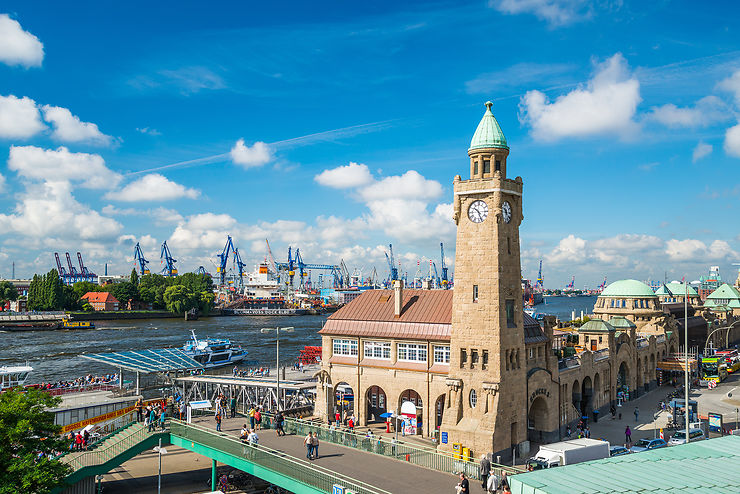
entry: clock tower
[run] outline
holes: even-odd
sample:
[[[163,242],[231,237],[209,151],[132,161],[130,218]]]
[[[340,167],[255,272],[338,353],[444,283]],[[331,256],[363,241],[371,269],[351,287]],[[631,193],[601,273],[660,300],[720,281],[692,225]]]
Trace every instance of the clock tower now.
[[[511,457],[512,448],[527,439],[526,364],[523,319],[520,256],[519,227],[522,220],[522,178],[507,179],[508,145],[501,129],[492,112],[492,103],[487,101],[485,113],[475,132],[468,151],[470,178],[463,181],[459,175],[454,178],[454,217],[457,227],[451,341],[451,357],[441,432],[448,432],[448,443],[440,446],[449,450],[453,442],[472,449],[476,455],[492,452],[505,458]]]

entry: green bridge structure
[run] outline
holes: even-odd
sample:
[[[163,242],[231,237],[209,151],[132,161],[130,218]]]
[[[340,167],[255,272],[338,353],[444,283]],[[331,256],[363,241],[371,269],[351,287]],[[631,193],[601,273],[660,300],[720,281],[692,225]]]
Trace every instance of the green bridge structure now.
[[[161,439],[163,445],[171,444],[212,459],[212,485],[216,485],[216,463],[225,464],[297,494],[331,493],[384,494],[399,492],[438,492],[453,488],[458,481],[457,474],[463,470],[472,482],[479,477],[477,462],[464,461],[431,448],[390,440],[390,436],[369,438],[346,431],[339,431],[315,422],[286,418],[284,425],[287,436],[278,437],[270,427],[274,425],[271,415],[267,414],[262,423],[268,428],[259,431],[259,447],[238,440],[238,432],[247,419],[242,416],[223,420],[221,432],[215,431],[215,422],[212,415],[195,417],[192,423],[169,419],[167,430],[150,432],[142,424],[132,423],[98,442],[91,451],[71,452],[59,458],[73,468],[67,480],[69,487],[58,491],[67,494],[94,494],[95,478],[108,472],[141,453],[155,447]],[[315,432],[320,438],[320,459],[312,461],[306,460],[303,438],[309,432]],[[520,473],[517,469],[494,464],[494,472]]]

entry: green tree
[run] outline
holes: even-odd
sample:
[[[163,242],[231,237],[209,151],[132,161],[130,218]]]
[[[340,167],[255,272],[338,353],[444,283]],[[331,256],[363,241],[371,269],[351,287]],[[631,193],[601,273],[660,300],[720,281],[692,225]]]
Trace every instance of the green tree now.
[[[55,487],[60,486],[71,469],[67,464],[47,458],[54,451],[63,451],[68,448],[67,442],[59,437],[61,427],[54,423],[54,414],[45,410],[57,406],[62,400],[45,392],[34,389],[21,390],[17,388],[0,394],[0,471],[0,494],[14,494],[19,492],[38,493],[48,493]],[[39,458],[39,453],[43,453],[43,458]]]
[[[199,301],[198,308],[202,314],[207,315],[210,313],[214,306],[215,294],[211,291],[202,291],[199,295]]]
[[[133,285],[138,287],[139,283],[139,278],[138,273],[137,273],[135,268],[133,268],[130,277],[130,281]]]
[[[11,282],[7,281],[2,281],[0,284],[0,304],[4,305],[7,301],[14,301],[18,299],[18,292],[15,286]]]
[[[119,308],[125,308],[129,300],[134,301],[139,301],[139,292],[136,286],[130,282],[123,282],[121,283],[116,283],[111,286],[109,291],[119,302]]]
[[[78,298],[80,298],[89,292],[98,292],[106,290],[99,285],[86,281],[85,281],[75,283],[72,287],[74,291]]]
[[[186,287],[183,285],[174,285],[166,288],[164,292],[164,300],[168,311],[181,314],[193,308],[198,307],[199,303],[199,296],[197,296]]]

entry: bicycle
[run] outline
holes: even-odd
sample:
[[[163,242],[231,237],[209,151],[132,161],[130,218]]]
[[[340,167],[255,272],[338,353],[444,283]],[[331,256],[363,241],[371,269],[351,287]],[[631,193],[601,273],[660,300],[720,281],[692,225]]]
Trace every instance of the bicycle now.
[[[270,485],[265,489],[263,494],[286,494],[289,492],[276,485]]]

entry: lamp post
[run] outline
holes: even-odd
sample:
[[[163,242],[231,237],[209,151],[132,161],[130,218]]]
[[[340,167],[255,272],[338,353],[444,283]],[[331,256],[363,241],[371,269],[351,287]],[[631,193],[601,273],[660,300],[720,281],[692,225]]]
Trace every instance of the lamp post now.
[[[167,454],[167,450],[162,446],[162,441],[160,437],[158,446],[155,446],[153,449],[154,452],[158,453],[159,466],[158,469],[158,482],[157,493],[160,494],[161,492],[161,477],[162,455]]]
[[[715,332],[722,330],[727,330],[726,335],[726,343],[725,348],[729,347],[729,335],[730,331],[736,324],[740,323],[740,320],[738,320],[726,327],[719,327],[715,329],[710,332],[705,343],[704,351],[704,355],[706,357],[708,344],[710,339]]]
[[[684,316],[685,342],[685,434],[686,444],[688,444],[690,435],[689,426],[689,370],[688,341],[688,283],[685,281],[685,296],[684,305],[685,311]]]
[[[276,327],[274,328],[261,328],[261,333],[268,333],[274,331],[276,334],[276,375],[276,395],[277,411],[281,411],[280,384],[280,376],[279,353],[279,336],[281,331],[286,332],[292,332],[294,329],[294,327]]]

